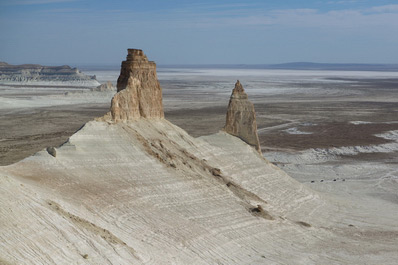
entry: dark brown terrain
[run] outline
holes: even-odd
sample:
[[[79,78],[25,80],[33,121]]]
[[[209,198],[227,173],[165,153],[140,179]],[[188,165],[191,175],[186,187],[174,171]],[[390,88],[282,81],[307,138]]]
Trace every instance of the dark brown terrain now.
[[[391,142],[391,141],[373,135],[393,130],[398,130],[398,79],[366,79],[357,81],[354,91],[359,92],[347,96],[336,93],[330,96],[305,94],[275,95],[270,96],[258,95],[247,90],[250,99],[255,105],[260,142],[263,151],[278,150],[298,151],[313,148],[321,148],[376,145]],[[103,115],[109,110],[110,103],[92,103],[47,107],[30,108],[17,110],[0,110],[0,165],[7,165],[18,161],[35,153],[49,146],[57,146],[63,143],[86,122]],[[165,80],[160,82],[163,87],[165,114],[167,119],[186,130],[189,134],[196,137],[215,133],[222,129],[225,123],[225,118],[229,96],[220,95],[217,90],[214,96],[209,95],[209,91],[200,92],[201,90],[184,89],[184,85],[191,88],[197,85],[191,81],[175,81]],[[28,98],[32,95],[25,92],[20,94],[2,92],[7,97],[24,97]],[[297,130],[312,134],[290,134],[285,131],[290,128],[297,128]],[[295,84],[304,87],[313,87],[315,84]],[[351,124],[352,121],[370,122],[366,124]],[[345,85],[322,84],[326,87],[333,86],[347,86]],[[44,96],[46,91],[36,91],[39,95]],[[361,156],[369,160],[371,154]],[[215,82],[211,80],[206,82],[210,85]],[[50,94],[59,94],[51,90]]]

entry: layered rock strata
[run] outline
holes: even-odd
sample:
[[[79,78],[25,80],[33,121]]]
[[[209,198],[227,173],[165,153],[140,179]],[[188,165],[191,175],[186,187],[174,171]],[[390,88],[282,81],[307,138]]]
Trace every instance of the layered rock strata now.
[[[136,120],[142,117],[140,110],[140,102],[139,91],[141,88],[141,82],[136,78],[130,76],[127,83],[126,88],[120,91],[112,98],[111,105],[111,110],[110,112],[112,120],[115,122]]]
[[[30,83],[34,84],[40,82],[45,83],[43,82],[55,83],[53,82],[64,83],[72,83],[75,85],[88,85],[95,86],[99,85],[98,81],[96,80],[96,76],[90,76],[83,74],[80,70],[76,68],[72,68],[66,65],[62,66],[44,66],[35,64],[13,65],[8,64],[4,62],[0,62],[0,83],[4,84],[25,83]]]
[[[254,106],[249,100],[247,95],[244,90],[239,80],[235,83],[235,87],[232,92],[229,103],[226,118],[226,123],[224,129],[226,132],[234,136],[238,137],[248,144],[254,147],[257,151],[261,153],[261,149],[257,132],[256,116]]]
[[[127,60],[122,62],[120,75],[117,82],[117,90],[118,92],[112,100],[111,109],[111,113],[113,121],[122,121],[135,120],[138,118],[159,119],[164,118],[164,115],[162,101],[162,90],[158,81],[156,71],[156,64],[152,61],[148,61],[147,57],[142,50],[136,49],[128,49]]]

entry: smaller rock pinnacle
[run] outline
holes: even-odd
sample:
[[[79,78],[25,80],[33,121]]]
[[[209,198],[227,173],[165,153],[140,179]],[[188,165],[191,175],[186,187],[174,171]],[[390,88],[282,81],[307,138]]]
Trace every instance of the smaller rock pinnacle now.
[[[253,146],[261,154],[261,150],[258,137],[256,120],[254,106],[248,99],[248,97],[244,90],[242,85],[239,80],[235,83],[235,87],[232,92],[229,103],[226,118],[226,123],[224,129],[226,132],[239,138],[244,141],[248,144]]]

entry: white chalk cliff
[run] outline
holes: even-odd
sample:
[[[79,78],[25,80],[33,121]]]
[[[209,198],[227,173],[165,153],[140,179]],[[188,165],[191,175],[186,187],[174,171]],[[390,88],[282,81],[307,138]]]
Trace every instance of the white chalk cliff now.
[[[0,84],[21,85],[43,85],[66,86],[82,86],[95,87],[100,85],[95,76],[89,76],[84,74],[78,69],[66,65],[62,66],[44,66],[35,64],[13,65],[8,64],[4,62],[0,62]]]
[[[103,118],[89,122],[61,147],[42,151],[13,165],[0,168],[0,264],[344,264],[361,264],[361,260],[376,264],[380,259],[379,251],[383,251],[383,265],[397,260],[396,246],[391,246],[381,239],[367,243],[368,232],[378,231],[394,220],[385,220],[384,226],[372,224],[365,215],[359,215],[356,208],[325,197],[292,179],[284,172],[264,159],[256,150],[238,138],[225,132],[194,139],[183,130],[164,119],[160,88],[151,67],[149,74],[137,75],[135,71],[142,71],[123,62],[117,93],[112,101],[111,112]],[[129,50],[130,60],[134,61],[134,55],[144,56],[141,50]],[[362,236],[357,236],[358,230],[347,225],[361,226],[365,222]]]

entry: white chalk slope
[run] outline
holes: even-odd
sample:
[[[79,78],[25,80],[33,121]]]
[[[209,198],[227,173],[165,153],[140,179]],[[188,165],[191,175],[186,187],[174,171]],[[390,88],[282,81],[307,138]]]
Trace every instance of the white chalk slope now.
[[[398,258],[397,244],[398,232],[394,205],[386,205],[391,215],[375,216],[378,208],[367,201],[365,205],[352,204],[340,199],[327,197],[304,186],[264,159],[253,149],[237,138],[223,133],[197,139],[191,137],[184,131],[165,120],[150,121],[142,119],[136,122],[112,124],[100,121],[89,122],[58,150],[55,158],[44,151],[13,165],[0,168],[0,264],[377,264],[394,264]]]

